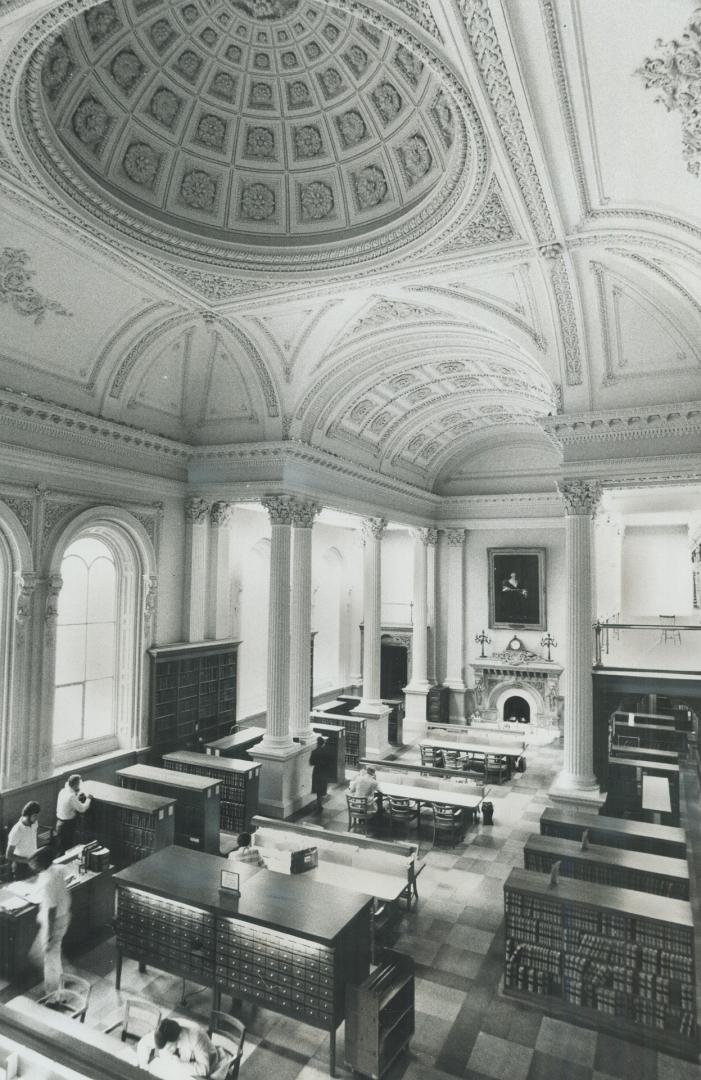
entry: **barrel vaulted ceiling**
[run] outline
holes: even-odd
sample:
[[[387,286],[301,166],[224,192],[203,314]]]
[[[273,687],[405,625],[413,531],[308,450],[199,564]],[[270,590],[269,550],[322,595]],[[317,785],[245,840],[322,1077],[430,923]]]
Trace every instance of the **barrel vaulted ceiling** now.
[[[366,0],[63,0],[9,0],[0,11],[0,342],[1,423],[8,441],[21,441],[20,416],[70,432],[98,428],[129,451],[137,442],[187,459],[188,447],[218,457],[243,444],[252,452],[290,441],[425,491],[533,490],[555,478],[561,458],[542,421],[561,414],[565,425],[590,416],[694,417],[701,392],[701,164],[695,72],[701,63],[701,17],[686,0]]]

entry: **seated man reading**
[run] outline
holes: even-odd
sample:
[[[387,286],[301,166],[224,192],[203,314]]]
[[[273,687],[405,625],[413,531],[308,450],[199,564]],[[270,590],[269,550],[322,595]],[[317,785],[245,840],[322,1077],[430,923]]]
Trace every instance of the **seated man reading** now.
[[[371,799],[375,796],[378,788],[374,766],[368,765],[358,773],[358,775],[351,782],[349,786],[349,794],[358,797],[363,797]]]

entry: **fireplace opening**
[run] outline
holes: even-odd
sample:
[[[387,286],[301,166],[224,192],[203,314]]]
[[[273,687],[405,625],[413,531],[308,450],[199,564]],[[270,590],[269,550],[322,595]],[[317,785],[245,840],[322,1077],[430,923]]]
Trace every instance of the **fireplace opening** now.
[[[524,724],[530,723],[530,705],[522,696],[512,695],[504,702],[503,711],[503,720],[512,723],[518,722]]]

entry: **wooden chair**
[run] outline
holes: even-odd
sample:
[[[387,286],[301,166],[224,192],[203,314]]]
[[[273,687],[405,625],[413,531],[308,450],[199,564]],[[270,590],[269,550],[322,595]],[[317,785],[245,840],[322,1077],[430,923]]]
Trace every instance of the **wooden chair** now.
[[[358,826],[364,835],[368,835],[368,822],[374,821],[377,809],[376,803],[374,797],[348,795],[347,793],[346,798],[348,813],[348,831],[354,831]]]
[[[389,796],[388,803],[390,826],[390,833],[394,834],[395,824],[405,828],[408,836],[412,823],[416,822],[418,826],[419,814],[419,808],[411,799],[393,796]]]
[[[126,999],[124,1006],[124,1011],[122,1019],[105,1030],[110,1033],[121,1026],[121,1038],[123,1042],[130,1038],[139,1039],[157,1028],[161,1020],[162,1013],[158,1005],[153,1002],[135,999]]]
[[[435,753],[431,747],[420,746],[421,765],[427,767],[432,767],[434,763],[434,757]]]
[[[464,831],[464,818],[463,811],[459,808],[434,802],[433,806],[434,814],[434,845],[439,838],[447,838],[451,847],[462,838]]]
[[[242,1057],[246,1031],[245,1025],[235,1017],[217,1010],[212,1010],[208,1032],[210,1038],[215,1047],[220,1048],[232,1057],[225,1071],[222,1080],[234,1080],[238,1077]],[[218,1067],[217,1076],[221,1075]]]
[[[83,1023],[89,1003],[91,991],[91,985],[88,981],[77,975],[62,973],[59,978],[59,985],[57,990],[39,999],[38,1003],[54,1010],[59,1011]]]
[[[445,768],[450,769],[461,769],[460,753],[456,750],[445,750]]]

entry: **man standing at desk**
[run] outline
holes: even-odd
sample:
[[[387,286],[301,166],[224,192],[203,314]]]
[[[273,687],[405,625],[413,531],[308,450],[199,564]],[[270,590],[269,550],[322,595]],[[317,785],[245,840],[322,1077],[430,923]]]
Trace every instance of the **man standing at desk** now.
[[[55,852],[52,848],[45,847],[38,850],[33,856],[30,864],[32,871],[38,874],[36,889],[36,901],[39,906],[38,920],[40,928],[40,941],[44,967],[45,994],[51,994],[58,990],[60,977],[63,971],[61,954],[62,942],[70,922],[71,898],[66,881],[67,873],[64,867],[53,865]]]
[[[83,779],[79,774],[71,774],[58,796],[56,814],[56,836],[61,852],[67,851],[74,843],[77,815],[86,813],[91,804],[91,798],[79,790]]]

